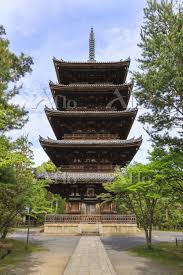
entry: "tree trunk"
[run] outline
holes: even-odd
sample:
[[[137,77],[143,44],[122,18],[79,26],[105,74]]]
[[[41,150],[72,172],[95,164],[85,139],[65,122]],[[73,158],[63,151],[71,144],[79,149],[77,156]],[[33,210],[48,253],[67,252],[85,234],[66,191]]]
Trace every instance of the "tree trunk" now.
[[[1,239],[5,239],[7,235],[9,227],[10,226],[8,226],[4,228],[2,232]]]
[[[147,248],[150,249],[152,248],[152,228],[144,228],[145,231],[146,241]]]

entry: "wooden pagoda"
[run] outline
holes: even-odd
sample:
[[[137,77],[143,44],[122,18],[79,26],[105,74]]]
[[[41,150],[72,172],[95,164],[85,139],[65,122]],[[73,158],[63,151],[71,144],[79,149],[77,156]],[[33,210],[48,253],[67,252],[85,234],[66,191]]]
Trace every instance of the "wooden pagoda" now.
[[[131,161],[139,148],[142,141],[141,138],[135,139],[127,139],[129,132],[131,128],[137,112],[137,108],[131,109],[127,108],[132,88],[132,84],[127,84],[126,81],[130,60],[115,62],[95,62],[95,44],[93,28],[90,33],[89,54],[89,60],[86,62],[67,62],[54,58],[53,61],[57,75],[58,83],[50,82],[50,89],[57,109],[50,109],[45,106],[45,113],[56,136],[55,140],[49,138],[45,139],[40,136],[40,142],[44,150],[55,165],[60,168],[60,172],[40,175],[40,177],[49,178],[52,182],[49,188],[51,192],[59,194],[66,199],[66,206],[65,213],[72,214],[109,214],[116,213],[116,207],[113,203],[102,204],[98,196],[102,192],[104,192],[103,183],[105,182],[110,183],[114,178],[115,169],[123,167]]]

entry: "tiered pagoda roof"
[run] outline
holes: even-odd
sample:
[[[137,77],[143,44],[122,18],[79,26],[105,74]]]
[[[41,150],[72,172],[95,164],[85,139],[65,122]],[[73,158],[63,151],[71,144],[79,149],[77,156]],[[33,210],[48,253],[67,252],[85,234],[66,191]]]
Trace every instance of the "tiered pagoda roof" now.
[[[97,94],[105,93],[113,94],[116,89],[125,96],[124,100],[127,106],[133,85],[125,83],[127,71],[130,64],[130,59],[116,62],[68,62],[54,58],[53,59],[59,83],[54,83],[50,81],[49,85],[56,104],[57,109],[51,109],[45,106],[45,112],[58,140],[40,138],[40,142],[42,146],[56,166],[60,166],[69,152],[77,148],[98,149],[103,150],[107,148],[110,149],[117,150],[123,155],[125,154],[125,159],[122,163],[122,166],[130,162],[133,157],[140,146],[142,138],[126,140],[134,120],[137,113],[137,108],[126,109],[123,106],[119,109],[115,109],[103,107],[89,108],[84,106],[80,107],[60,108],[58,101],[59,100],[54,98],[59,95],[64,96],[73,95],[77,98],[82,93],[86,98],[88,94],[95,96],[97,99]],[[111,121],[113,124],[114,118],[118,126],[118,136],[114,134],[115,130],[111,133],[111,137],[104,131],[103,135],[86,131],[86,135],[78,134],[77,136],[77,132],[67,132],[67,127],[69,123],[74,123],[80,120],[83,124],[87,123],[89,119],[103,119],[103,121]],[[106,79],[111,74],[111,70],[115,69],[115,74],[123,76],[120,81],[116,81],[100,82],[95,81],[94,83],[74,81],[73,82],[74,76],[72,75],[71,80],[73,81],[64,81],[67,77],[68,71],[65,75],[65,71],[69,68],[71,74],[74,74],[77,79],[77,74],[80,74],[82,70],[87,71],[89,75],[93,73],[93,69],[97,72],[106,71],[110,73],[105,76]],[[98,75],[92,77],[96,80]],[[120,166],[119,160],[115,162]]]
[[[91,192],[91,188],[95,189],[95,194],[91,201],[93,203],[95,195],[100,193],[103,189],[102,183],[114,181],[116,168],[120,168],[130,163],[142,143],[142,138],[136,138],[127,139],[137,113],[137,108],[128,108],[128,104],[133,86],[131,83],[126,83],[126,79],[130,63],[130,59],[113,62],[95,62],[95,49],[93,29],[90,35],[90,48],[89,61],[85,62],[69,62],[59,59],[53,58],[53,61],[57,75],[58,83],[54,83],[50,81],[49,85],[55,103],[56,109],[45,107],[45,112],[57,139],[44,138],[40,137],[39,141],[45,151],[54,164],[58,167],[61,172],[39,174],[39,178],[46,178],[55,184],[50,184],[50,191],[56,192],[66,196],[69,202],[69,183],[76,187],[73,192],[78,193],[83,193],[80,197],[81,201],[86,199],[86,193]],[[72,196],[72,201],[77,198]],[[90,200],[91,194],[87,199]],[[84,184],[87,187],[83,188]],[[95,200],[98,200],[96,196]]]

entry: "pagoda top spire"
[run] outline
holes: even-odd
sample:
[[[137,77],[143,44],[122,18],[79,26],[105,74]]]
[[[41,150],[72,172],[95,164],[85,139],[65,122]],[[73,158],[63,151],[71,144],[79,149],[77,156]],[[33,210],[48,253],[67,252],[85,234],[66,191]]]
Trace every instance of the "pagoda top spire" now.
[[[93,27],[91,27],[91,29],[89,39],[89,62],[96,62],[95,57],[95,41]]]

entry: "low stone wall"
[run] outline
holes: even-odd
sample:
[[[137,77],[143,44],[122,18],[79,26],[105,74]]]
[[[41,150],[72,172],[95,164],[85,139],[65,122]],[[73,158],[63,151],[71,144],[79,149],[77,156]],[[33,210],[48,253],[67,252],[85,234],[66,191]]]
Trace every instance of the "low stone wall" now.
[[[89,234],[110,235],[118,235],[126,233],[137,233],[139,230],[136,224],[127,224],[107,223],[90,223],[78,223],[80,224],[72,223],[65,223],[67,224],[61,223],[50,223],[44,225],[44,231],[45,233],[49,233],[65,235],[74,235]]]
[[[72,223],[74,224],[54,223],[52,224],[45,224],[44,227],[44,232],[47,233],[53,233],[67,235],[78,235],[80,234],[78,226],[78,224]]]
[[[118,235],[122,234],[127,233],[133,234],[139,232],[139,228],[138,230],[137,224],[103,224],[101,225],[100,234],[103,235]]]

